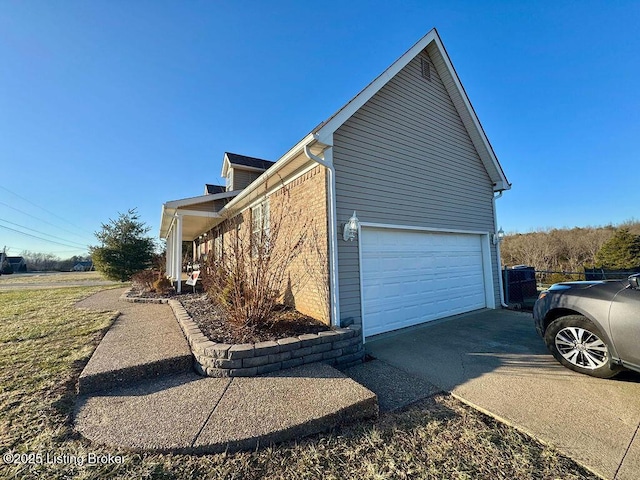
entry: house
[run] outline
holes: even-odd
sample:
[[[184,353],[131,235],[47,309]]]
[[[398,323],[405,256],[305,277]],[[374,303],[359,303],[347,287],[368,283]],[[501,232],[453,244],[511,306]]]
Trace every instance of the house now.
[[[12,269],[13,273],[27,273],[27,265],[24,258],[21,256],[7,256],[6,259]]]
[[[299,220],[289,226],[288,234],[296,237],[298,225],[312,226],[315,234],[312,248],[305,252],[306,258],[290,268],[288,293],[298,310],[338,326],[362,324],[362,338],[482,308],[501,308],[502,296],[495,203],[510,186],[438,34],[434,28],[330,118],[320,124],[275,162],[228,153],[224,155],[222,175],[226,181],[225,190],[206,187],[206,195],[164,203],[160,236],[167,239],[167,273],[175,281],[180,277],[181,241],[195,241],[198,255],[224,255],[227,240],[243,229],[253,229],[276,211],[295,210]],[[308,272],[309,258],[319,265],[315,281],[300,281]]]
[[[78,272],[92,271],[94,270],[93,263],[92,261],[79,261],[72,267],[72,271],[80,271]]]

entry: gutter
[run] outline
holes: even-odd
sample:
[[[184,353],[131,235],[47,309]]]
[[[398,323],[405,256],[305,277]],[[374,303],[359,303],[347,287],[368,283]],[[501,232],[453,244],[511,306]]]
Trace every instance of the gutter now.
[[[331,323],[333,326],[340,327],[340,316],[338,286],[338,266],[337,243],[337,219],[335,176],[335,169],[332,163],[311,153],[309,146],[311,142],[303,146],[304,153],[307,158],[326,168],[329,173],[329,177],[327,181],[329,199],[330,199],[328,224],[329,228],[329,262],[330,278],[331,300],[331,310],[330,308]]]
[[[499,273],[498,277],[499,283],[499,293],[501,306],[504,308],[509,308],[509,305],[505,302],[504,295],[504,289],[502,275],[501,257],[500,244],[500,240],[496,244],[496,249],[497,261],[499,268]],[[494,227],[494,234],[497,234],[498,229],[497,225],[496,204],[496,200],[502,197],[503,193],[503,190],[499,190],[497,195],[493,195],[493,205]]]
[[[249,185],[246,187],[226,205],[219,212],[221,215],[233,209],[237,204],[241,202],[258,188],[264,181],[269,179],[278,174],[282,167],[283,167],[298,155],[302,146],[310,145],[318,140],[312,134],[308,134],[304,139],[291,149],[273,165],[266,171]]]

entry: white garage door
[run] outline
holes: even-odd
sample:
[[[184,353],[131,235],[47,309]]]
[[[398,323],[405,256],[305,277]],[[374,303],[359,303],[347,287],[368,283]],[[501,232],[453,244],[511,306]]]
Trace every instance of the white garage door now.
[[[369,336],[449,316],[486,307],[485,281],[481,235],[467,234],[437,233],[377,228],[361,228],[361,270],[364,335]]]

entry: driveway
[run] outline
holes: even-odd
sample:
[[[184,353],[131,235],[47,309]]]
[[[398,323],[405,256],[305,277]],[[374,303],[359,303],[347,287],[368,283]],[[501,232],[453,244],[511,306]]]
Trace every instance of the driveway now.
[[[366,342],[366,352],[378,359],[448,391],[462,400],[556,447],[572,458],[605,478],[636,480],[640,477],[640,375],[626,372],[615,379],[606,380],[593,378],[575,373],[559,365],[548,352],[542,341],[536,334],[531,314],[501,310],[483,310],[375,337]]]

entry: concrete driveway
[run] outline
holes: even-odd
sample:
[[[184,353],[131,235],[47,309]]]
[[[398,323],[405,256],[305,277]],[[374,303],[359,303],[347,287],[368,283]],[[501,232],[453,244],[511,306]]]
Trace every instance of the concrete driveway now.
[[[378,359],[447,390],[464,401],[550,444],[596,473],[608,479],[640,479],[640,375],[626,372],[615,379],[602,380],[575,373],[559,365],[548,352],[536,333],[531,314],[501,310],[483,310],[375,337],[366,342],[366,351]]]

